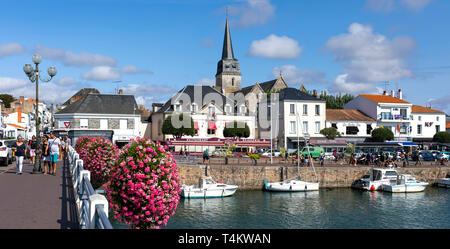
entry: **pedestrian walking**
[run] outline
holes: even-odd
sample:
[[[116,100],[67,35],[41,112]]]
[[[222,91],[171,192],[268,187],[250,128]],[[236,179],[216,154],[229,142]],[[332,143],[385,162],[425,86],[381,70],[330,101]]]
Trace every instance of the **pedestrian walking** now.
[[[23,141],[22,137],[20,136],[18,136],[17,142],[12,145],[12,146],[13,151],[15,152],[15,156],[16,160],[17,170],[16,174],[20,175],[22,174],[23,162],[25,156],[27,152],[27,147]]]
[[[65,155],[64,160],[67,160],[68,156],[69,148],[71,145],[71,139],[67,136],[65,136]]]
[[[58,139],[52,131],[50,134],[50,138],[48,141],[49,146],[50,150],[50,161],[53,167],[52,169],[53,169],[52,175],[56,176],[57,160],[58,162],[59,157],[61,154],[62,149],[61,146],[61,141],[59,137]]]
[[[29,150],[29,153],[32,164],[35,164],[36,156],[37,143],[35,135],[33,135],[31,140],[28,142],[27,146]]]
[[[44,165],[44,175],[47,175],[47,172],[51,172],[53,172],[53,171],[50,159],[50,150],[48,142],[48,138],[49,139],[47,135],[45,135],[43,139],[43,141],[41,149],[42,160]],[[48,167],[48,171],[47,170],[47,165]]]
[[[321,152],[319,158],[321,167],[322,166],[324,165],[324,156],[323,152]]]
[[[208,149],[206,149],[203,154],[203,162],[204,164],[206,160],[209,164],[209,153]]]
[[[421,152],[420,152],[418,156],[418,159],[415,165],[419,165],[418,164],[421,166],[423,166],[422,160],[423,162],[423,156]]]

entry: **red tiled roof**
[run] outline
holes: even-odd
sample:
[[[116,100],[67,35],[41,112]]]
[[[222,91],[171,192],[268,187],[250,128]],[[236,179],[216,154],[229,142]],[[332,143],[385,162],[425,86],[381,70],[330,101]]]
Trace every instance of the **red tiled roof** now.
[[[443,114],[443,112],[429,108],[421,106],[415,105],[413,105],[412,108],[412,113],[439,113]]]
[[[446,129],[450,129],[450,121],[446,123]]]
[[[368,116],[357,110],[339,109],[327,109],[326,112],[326,120],[335,121],[375,121],[375,120]]]
[[[399,103],[410,104],[410,103],[404,100],[390,96],[391,95],[373,95],[363,94],[359,96],[361,96],[371,100],[378,103]]]

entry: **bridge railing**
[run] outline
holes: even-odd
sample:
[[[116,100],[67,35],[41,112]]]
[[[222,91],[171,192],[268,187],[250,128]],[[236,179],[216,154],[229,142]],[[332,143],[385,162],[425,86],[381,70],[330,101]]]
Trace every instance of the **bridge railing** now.
[[[68,160],[71,174],[78,214],[80,229],[113,229],[113,228],[108,218],[108,202],[105,196],[96,193],[93,188],[90,181],[90,171],[83,169],[83,160],[79,159],[79,155],[72,146],[69,146]]]

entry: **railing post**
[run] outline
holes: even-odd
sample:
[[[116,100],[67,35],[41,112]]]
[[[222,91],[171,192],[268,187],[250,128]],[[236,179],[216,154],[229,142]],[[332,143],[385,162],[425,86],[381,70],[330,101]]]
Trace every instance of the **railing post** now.
[[[89,229],[95,229],[96,227],[96,220],[94,219],[99,219],[99,217],[100,216],[96,215],[96,205],[101,205],[103,206],[103,210],[107,217],[108,217],[108,203],[106,198],[105,197],[105,196],[98,194],[94,194],[89,197],[89,215],[90,223],[89,221],[90,226]]]

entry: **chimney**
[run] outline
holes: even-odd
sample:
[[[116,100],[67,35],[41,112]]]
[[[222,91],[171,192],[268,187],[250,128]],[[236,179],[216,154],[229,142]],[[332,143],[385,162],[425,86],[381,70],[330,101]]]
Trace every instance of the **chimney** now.
[[[395,97],[394,90],[391,90],[391,95],[390,93],[391,97]]]
[[[318,98],[318,95],[316,90],[314,88],[313,92],[313,96],[316,98]]]
[[[397,98],[402,99],[403,95],[402,97],[402,90],[400,89],[398,89]]]
[[[22,111],[20,107],[19,107],[17,112],[18,118],[18,123],[22,123],[21,116],[22,118]],[[22,95],[21,98],[23,98]]]
[[[120,88],[118,94],[121,95],[123,95],[123,90],[121,89]]]
[[[24,96],[20,96],[20,102],[23,103],[24,101]]]
[[[383,92],[383,95],[387,95],[387,91],[385,89]]]

